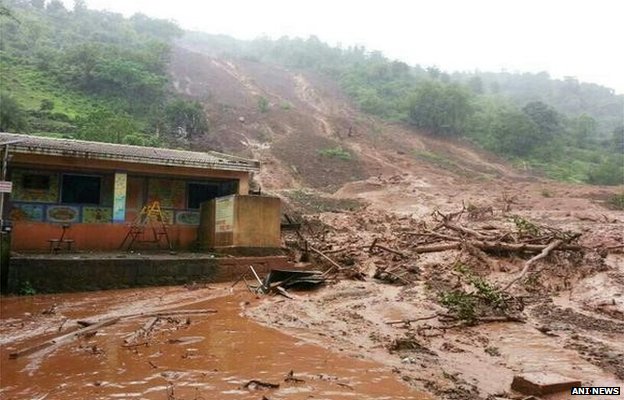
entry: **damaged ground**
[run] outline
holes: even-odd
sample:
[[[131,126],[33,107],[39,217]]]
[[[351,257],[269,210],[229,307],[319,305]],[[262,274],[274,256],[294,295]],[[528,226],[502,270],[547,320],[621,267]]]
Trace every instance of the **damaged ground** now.
[[[269,299],[256,308],[247,310],[247,315],[271,327],[277,327],[303,339],[361,358],[371,359],[383,364],[409,385],[443,399],[524,398],[528,395],[510,390],[513,376],[538,371],[579,380],[585,385],[621,387],[624,379],[624,297],[623,214],[605,207],[588,188],[568,187],[558,200],[544,194],[544,185],[525,183],[526,192],[501,192],[496,196],[481,196],[481,203],[471,202],[479,198],[468,186],[459,200],[443,202],[439,208],[426,210],[407,195],[397,203],[385,199],[392,191],[385,190],[381,199],[374,195],[375,187],[362,182],[353,186],[373,190],[358,198],[374,200],[356,211],[346,210],[299,216],[302,226],[298,233],[290,233],[286,243],[295,258],[324,265],[330,281],[325,287],[308,294],[299,294],[295,300]],[[400,176],[379,179],[385,187],[391,180],[404,189],[414,182]],[[543,397],[547,398],[568,398],[569,391]],[[388,204],[399,204],[395,212],[383,207]],[[570,191],[580,196],[571,200]],[[558,206],[548,208],[550,201]]]

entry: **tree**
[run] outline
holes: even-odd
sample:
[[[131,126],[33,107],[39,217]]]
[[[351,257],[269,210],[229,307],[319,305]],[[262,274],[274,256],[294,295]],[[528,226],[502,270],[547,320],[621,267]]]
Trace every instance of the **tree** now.
[[[461,133],[465,127],[466,120],[470,115],[472,111],[470,104],[470,96],[464,88],[455,84],[444,84],[432,81],[427,81],[417,88],[408,101],[408,116],[411,123],[417,126],[431,131],[432,133],[442,135],[457,135]]]
[[[557,111],[548,105],[540,101],[534,101],[526,104],[522,110],[538,127],[542,135],[546,138],[550,138],[560,132],[561,119]]]
[[[7,132],[26,132],[28,128],[28,124],[25,112],[18,102],[13,97],[6,93],[0,91],[0,131]]]
[[[117,143],[124,143],[125,136],[134,135],[140,131],[135,121],[128,115],[124,113],[114,113],[108,110],[103,109],[99,109],[83,117],[78,119],[77,124],[79,128],[77,136],[80,139],[95,141]]]
[[[187,137],[208,133],[208,123],[202,105],[196,101],[188,101],[181,99],[176,99],[167,105],[165,109],[166,122],[170,134],[176,134]]]
[[[522,156],[530,155],[535,147],[539,144],[542,138],[539,127],[524,113],[513,110],[505,110],[499,112],[492,126],[492,133],[494,141],[493,146],[495,151],[509,155]]]

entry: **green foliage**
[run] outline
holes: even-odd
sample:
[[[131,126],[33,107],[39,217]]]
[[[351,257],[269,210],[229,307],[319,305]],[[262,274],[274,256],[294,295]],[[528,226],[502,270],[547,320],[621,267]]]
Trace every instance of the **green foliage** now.
[[[623,193],[617,194],[612,195],[608,200],[608,204],[610,204],[614,209],[619,210],[624,210],[624,191]]]
[[[476,305],[474,296],[461,290],[456,290],[454,291],[443,292],[440,297],[440,303],[446,307],[460,319],[470,323],[476,322]]]
[[[458,135],[462,133],[465,127],[466,122],[472,111],[469,101],[469,95],[467,91],[459,85],[453,84],[444,84],[431,81],[432,82],[426,82],[419,86],[408,101],[408,109],[409,121],[416,126],[430,131],[435,134],[442,135]]]
[[[168,104],[165,109],[166,123],[167,130],[172,134],[177,134],[186,137],[196,136],[204,134],[208,132],[208,123],[202,106],[199,102],[180,99],[176,99]]]
[[[105,109],[99,109],[90,113],[84,117],[78,117],[77,122],[79,128],[75,138],[86,140],[117,143],[124,143],[125,136],[135,135],[139,132],[139,128],[135,121],[127,114],[111,112]]]
[[[123,142],[125,136],[132,136],[125,141],[153,143],[155,139],[144,140],[145,129],[159,124],[168,101],[168,66],[171,41],[183,32],[176,25],[168,21],[152,19],[140,14],[128,19],[119,14],[88,9],[83,1],[76,1],[73,10],[66,10],[62,2],[55,0],[45,3],[41,1],[5,0],[20,22],[0,18],[0,31],[3,39],[0,44],[0,66],[3,72],[2,89],[12,95],[24,108],[33,132],[60,132],[87,139]]]
[[[552,107],[540,101],[534,101],[528,103],[522,108],[522,112],[528,116],[536,125],[540,134],[544,138],[552,137],[560,131],[560,116]]]
[[[335,146],[337,147],[319,150],[320,155],[325,157],[338,159],[346,161],[350,161],[352,158],[352,154],[345,150],[340,146]]]
[[[620,185],[624,184],[624,154],[617,155],[617,154],[608,158],[602,163],[591,169],[588,173],[587,181],[592,184],[611,185]]]
[[[526,219],[522,217],[514,214],[511,218],[520,234],[525,234],[533,236],[540,236],[540,230],[539,226]]]
[[[27,132],[28,128],[28,124],[24,110],[16,100],[16,99],[4,92],[0,92],[0,131],[7,132]]]
[[[40,110],[43,111],[50,111],[54,109],[54,103],[52,100],[48,99],[42,99],[41,101]]]
[[[260,111],[260,112],[264,113],[268,112],[269,108],[269,100],[262,96],[258,98],[258,108]]]
[[[36,289],[32,286],[30,281],[27,280],[20,283],[18,291],[18,294],[24,296],[32,296],[37,294],[37,293]]]
[[[486,308],[497,311],[506,311],[508,308],[507,300],[500,289],[478,276],[472,273],[468,267],[461,264],[456,264],[454,269],[461,275],[475,291],[468,292],[462,289],[450,291],[445,291],[440,293],[440,303],[450,310],[458,318],[469,323],[474,323],[481,312]]]

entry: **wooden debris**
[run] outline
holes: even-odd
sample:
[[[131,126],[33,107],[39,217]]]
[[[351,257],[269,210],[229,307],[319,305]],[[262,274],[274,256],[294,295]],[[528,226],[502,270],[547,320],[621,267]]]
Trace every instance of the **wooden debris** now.
[[[284,382],[301,383],[305,383],[305,380],[298,378],[294,377],[294,372],[292,369],[287,375],[284,380]]]
[[[262,389],[275,389],[280,387],[280,384],[275,384],[254,379],[252,379],[243,385],[242,388],[245,389],[255,390]]]
[[[89,326],[67,334],[62,335],[37,345],[16,351],[9,354],[9,359],[15,359],[32,354],[39,351],[52,346],[61,344],[72,340],[78,337],[92,333],[103,327],[117,323],[122,318],[116,317],[104,320]]]

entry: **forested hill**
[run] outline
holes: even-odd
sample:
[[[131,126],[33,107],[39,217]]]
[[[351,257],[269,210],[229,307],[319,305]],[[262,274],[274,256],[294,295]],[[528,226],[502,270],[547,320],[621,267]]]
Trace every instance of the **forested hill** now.
[[[187,146],[200,142],[211,131],[205,113],[209,103],[219,99],[191,99],[175,90],[177,77],[170,76],[172,48],[180,46],[221,59],[238,60],[323,75],[335,81],[361,111],[409,127],[414,134],[465,139],[515,162],[535,167],[558,179],[604,184],[621,184],[624,180],[624,134],[623,121],[624,97],[605,87],[568,78],[564,80],[551,79],[547,74],[477,73],[449,73],[433,67],[411,66],[358,46],[345,48],[332,47],[315,38],[241,41],[230,37],[183,31],[172,22],[153,19],[140,14],[127,18],[115,13],[90,10],[79,0],[68,10],[59,0],[0,0],[2,8],[0,18],[0,57],[1,81],[0,130],[73,137],[94,140],[150,145]]]
[[[142,144],[160,144],[159,135],[178,131],[180,126],[191,134],[208,131],[201,105],[181,99],[170,91],[168,68],[172,40],[182,34],[182,30],[171,22],[152,19],[140,14],[127,19],[118,14],[87,9],[82,1],[76,1],[73,9],[68,11],[59,0],[10,0],[1,2],[5,16],[0,16],[0,68],[2,72],[0,126],[3,130],[36,133],[48,133],[92,140]]]

